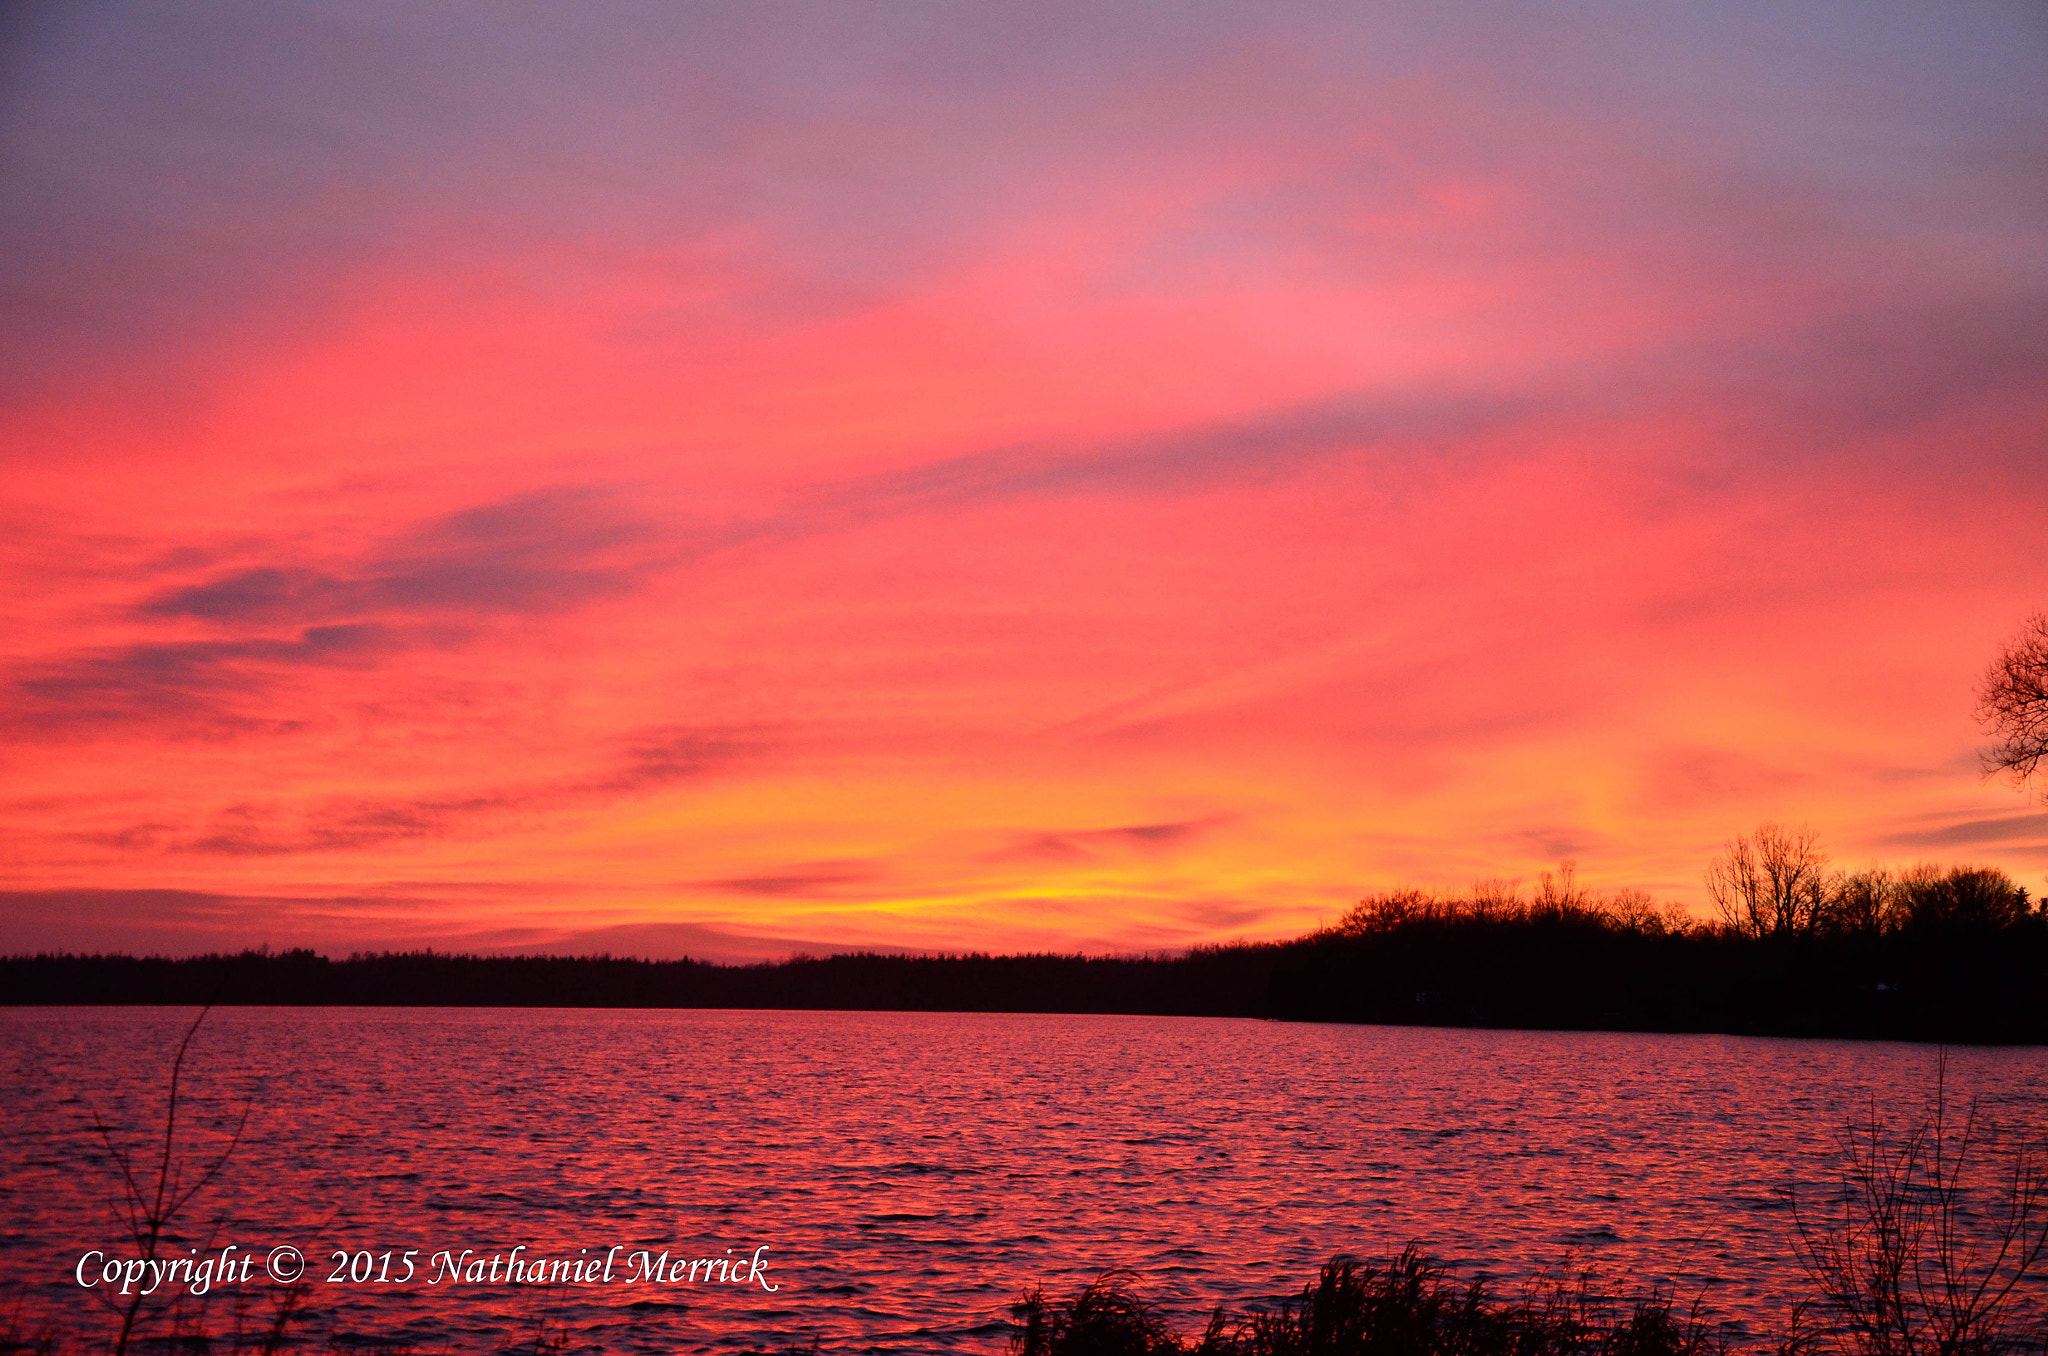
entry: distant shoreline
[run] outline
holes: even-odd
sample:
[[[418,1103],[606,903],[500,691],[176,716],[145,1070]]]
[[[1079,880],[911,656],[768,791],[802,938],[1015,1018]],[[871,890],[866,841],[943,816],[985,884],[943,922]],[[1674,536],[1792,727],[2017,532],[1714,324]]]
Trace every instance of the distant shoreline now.
[[[43,955],[0,958],[0,1004],[684,1008],[1047,1013],[1206,1016],[1446,1027],[1663,1032],[2048,1045],[2048,922],[2037,911],[2014,926],[1909,929],[1882,936],[1747,937],[1709,928],[1671,934],[1632,930],[1595,917],[1438,918],[1364,931],[1324,931],[1291,941],[1202,948],[1178,956],[1094,957],[1054,954],[918,956],[854,953],[742,965],[587,956],[481,956],[418,952],[330,958],[305,950],[173,958],[118,955]]]

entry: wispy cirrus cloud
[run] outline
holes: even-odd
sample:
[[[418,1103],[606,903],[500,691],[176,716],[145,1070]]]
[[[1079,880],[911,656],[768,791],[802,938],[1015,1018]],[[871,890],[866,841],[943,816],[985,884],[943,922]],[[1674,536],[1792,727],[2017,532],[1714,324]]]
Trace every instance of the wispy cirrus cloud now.
[[[218,811],[204,835],[164,844],[172,852],[221,857],[263,857],[377,849],[408,840],[451,836],[479,817],[517,802],[509,793],[450,798],[399,799],[335,798],[307,806],[287,804],[235,804]]]
[[[316,670],[373,668],[420,649],[457,649],[491,619],[538,620],[560,615],[596,600],[629,594],[659,568],[666,545],[652,520],[623,510],[615,494],[590,486],[539,491],[443,515],[346,560],[316,563],[290,558],[214,571],[195,581],[157,589],[125,609],[131,627],[182,633],[19,660],[9,678],[10,710],[0,721],[19,738],[86,736],[125,725],[206,737],[285,732],[304,723],[282,696]],[[183,554],[205,560],[216,554],[188,547]],[[191,639],[194,624],[212,634]]]
[[[614,494],[590,485],[551,489],[449,513],[346,564],[318,567],[304,563],[264,563],[217,574],[202,581],[157,591],[133,607],[139,620],[190,619],[226,626],[314,625],[347,617],[432,617],[545,616],[635,589],[656,565],[647,548],[662,535],[650,519],[623,511]]]
[[[1590,828],[1561,825],[1522,828],[1502,836],[1502,840],[1516,851],[1517,856],[1533,855],[1554,860],[1576,859],[1606,844],[1606,836]]]
[[[790,898],[836,897],[848,889],[869,886],[883,874],[873,863],[835,860],[800,864],[773,873],[708,880],[699,883],[703,888],[745,895]]]
[[[939,512],[1021,501],[1087,496],[1154,497],[1207,492],[1220,486],[1288,478],[1336,457],[1457,447],[1525,421],[1546,409],[1547,399],[1499,391],[1361,392],[1326,401],[1094,447],[1071,448],[1037,447],[983,450],[826,486],[799,499],[799,507],[828,520],[836,511],[859,521],[883,514]]]
[[[1460,387],[1442,383],[1348,391],[1317,400],[1098,444],[1043,444],[979,449],[804,489],[776,514],[727,526],[714,540],[724,546],[810,536],[885,519],[1065,499],[1161,499],[1307,477],[1334,462],[1353,460],[1373,467],[1384,492],[1393,497],[1453,466],[1469,472],[1491,458],[1528,455],[1516,436],[1544,429],[1620,429],[1644,418],[1708,412],[1742,434],[1670,464],[1651,480],[1687,494],[1734,493],[1764,477],[1782,486],[1787,470],[1827,466],[1877,432],[1904,432],[1973,402],[2025,394],[2048,397],[2048,370],[2038,338],[2048,326],[2048,292],[2024,291],[1966,305],[1951,303],[1853,305],[1771,335],[1662,342],[1590,366],[1574,363]],[[2032,449],[1985,445],[1973,453],[1989,466],[2014,465]]]
[[[19,666],[11,679],[9,710],[0,723],[20,738],[89,734],[118,726],[144,724],[164,730],[218,736],[254,732],[280,733],[298,723],[261,700],[296,673],[311,669],[362,667],[402,647],[402,639],[389,628],[373,622],[309,626],[286,638],[147,642],[115,648],[87,650]]]
[[[1070,860],[1111,854],[1164,853],[1190,844],[1202,835],[1230,821],[1233,816],[1219,815],[1187,820],[1126,825],[1084,830],[1046,831],[1024,835],[993,855],[997,859],[1023,859]]]
[[[1914,849],[1950,849],[1962,847],[2017,844],[2031,842],[2048,844],[2048,814],[2018,814],[1995,817],[1958,819],[1932,827],[1900,831],[1885,835],[1876,841],[1885,846]]]
[[[206,858],[268,858],[373,852],[410,842],[472,838],[496,833],[508,818],[530,821],[556,818],[624,798],[734,771],[770,755],[773,735],[757,728],[686,728],[670,725],[645,728],[610,741],[608,763],[590,772],[547,780],[512,781],[417,795],[334,795],[243,800],[210,810],[194,823],[157,818],[74,834],[79,841],[127,852]]]

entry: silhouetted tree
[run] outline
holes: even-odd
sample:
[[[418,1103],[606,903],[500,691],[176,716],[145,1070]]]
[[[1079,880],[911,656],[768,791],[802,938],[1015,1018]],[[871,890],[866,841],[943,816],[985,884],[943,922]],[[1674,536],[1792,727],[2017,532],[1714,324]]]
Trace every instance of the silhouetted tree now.
[[[1896,931],[1903,923],[1906,915],[1905,891],[1899,873],[1883,867],[1874,867],[1860,871],[1836,875],[1830,884],[1827,910],[1823,925],[1827,931],[1838,935],[1877,937]]]
[[[1906,922],[1917,927],[1971,927],[1994,930],[2012,927],[2029,916],[2028,892],[1999,869],[1987,867],[1956,867],[1945,870],[1932,864],[1922,864],[1899,876],[1900,899]]]
[[[1646,891],[1631,887],[1618,890],[1602,901],[1602,910],[1614,927],[1622,931],[1652,936],[1685,931],[1689,920],[1681,908],[1660,904]]]
[[[1812,932],[1827,902],[1826,855],[1819,850],[1817,835],[1809,828],[1786,829],[1766,821],[1750,836],[1737,835],[1708,867],[1704,882],[1725,923],[1753,937],[1782,936]]]
[[[1982,755],[1987,774],[2006,772],[2017,786],[2023,787],[2040,771],[2044,757],[2048,755],[2048,613],[2037,612],[2025,620],[2020,633],[2008,644],[1986,672],[1979,688],[1977,712],[1980,723],[1999,741]]]

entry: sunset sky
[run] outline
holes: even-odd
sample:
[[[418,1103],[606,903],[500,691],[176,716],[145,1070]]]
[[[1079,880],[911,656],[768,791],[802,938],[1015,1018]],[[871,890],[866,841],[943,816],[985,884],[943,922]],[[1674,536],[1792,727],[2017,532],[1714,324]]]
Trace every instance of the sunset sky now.
[[[1765,819],[1812,824],[1841,866],[1933,860],[2000,865],[2039,894],[2048,860],[2044,805],[1979,770],[1972,689],[2002,642],[2048,600],[2048,9],[2011,5],[547,5],[251,4],[27,6],[0,27],[0,572],[0,950],[440,947],[756,957],[832,947],[1134,950],[1301,932],[1375,889],[1533,875],[1573,857],[1583,879],[1706,909],[1700,873],[1722,840]]]

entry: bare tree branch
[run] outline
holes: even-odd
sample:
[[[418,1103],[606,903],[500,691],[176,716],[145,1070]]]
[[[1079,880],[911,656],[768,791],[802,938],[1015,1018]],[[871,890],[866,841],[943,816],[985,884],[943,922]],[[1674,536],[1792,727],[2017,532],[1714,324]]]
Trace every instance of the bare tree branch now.
[[[1823,914],[1828,899],[1827,856],[1819,849],[1817,833],[1804,826],[1788,829],[1766,821],[1752,835],[1735,837],[1709,866],[1704,881],[1726,925],[1755,937],[1810,933]]]
[[[2006,773],[2016,786],[2024,788],[2040,771],[2048,752],[2048,612],[2036,612],[2026,619],[2018,635],[2007,644],[1985,673],[1979,685],[1976,713],[1981,726],[1998,741],[1980,755],[1986,775]]]

